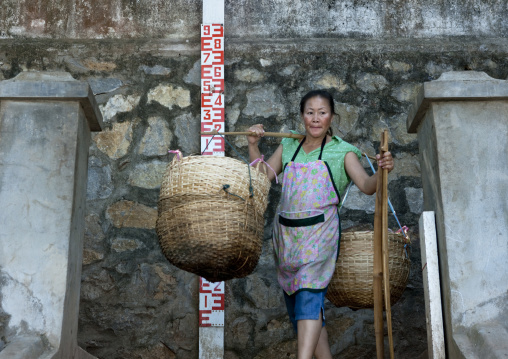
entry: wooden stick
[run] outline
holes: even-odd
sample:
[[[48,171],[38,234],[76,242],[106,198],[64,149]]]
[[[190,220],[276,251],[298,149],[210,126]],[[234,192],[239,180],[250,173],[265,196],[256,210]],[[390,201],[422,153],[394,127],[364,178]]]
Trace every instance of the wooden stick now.
[[[223,132],[212,131],[208,132],[200,132],[201,135],[221,135],[230,136],[228,135],[237,136],[243,135],[246,136],[250,136],[257,135],[255,134],[257,133],[248,131],[249,132]],[[293,138],[298,139],[302,139],[306,136],[300,134],[286,133],[269,132],[265,132],[263,136],[272,137]]]
[[[391,308],[390,281],[389,278],[389,259],[388,236],[388,187],[387,189],[388,181],[388,170],[384,169],[380,169],[382,178],[382,204],[381,208],[382,218],[382,242],[383,264],[383,275],[385,307],[386,315],[390,354],[390,358],[394,359],[393,336],[392,331]],[[388,151],[388,131],[385,130],[382,137],[380,152],[381,156]]]
[[[378,174],[376,194],[374,226],[374,247],[373,270],[373,287],[374,309],[374,325],[376,341],[376,345],[377,359],[384,359],[383,310],[383,295],[382,290],[383,268],[382,243],[382,196],[383,189],[382,176],[378,169]]]

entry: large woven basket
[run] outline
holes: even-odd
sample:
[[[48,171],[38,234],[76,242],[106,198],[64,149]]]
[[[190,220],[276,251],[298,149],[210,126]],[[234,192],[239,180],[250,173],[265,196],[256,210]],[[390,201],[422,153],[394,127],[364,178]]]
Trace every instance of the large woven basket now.
[[[260,256],[264,223],[264,215],[267,205],[270,182],[265,174],[236,159],[226,157],[206,156],[189,156],[181,159],[175,158],[168,166],[161,187],[158,205],[158,216],[156,228],[162,250],[169,262],[179,268],[199,275],[212,282],[243,277],[251,273],[257,264]]]
[[[328,288],[326,297],[337,307],[349,307],[354,309],[369,308],[374,308],[373,291],[373,260],[374,248],[373,231],[355,231],[342,233],[339,256],[334,274]],[[400,298],[407,284],[410,270],[410,261],[405,246],[406,242],[403,234],[389,233],[388,238],[389,257],[390,301],[391,305],[395,304]]]

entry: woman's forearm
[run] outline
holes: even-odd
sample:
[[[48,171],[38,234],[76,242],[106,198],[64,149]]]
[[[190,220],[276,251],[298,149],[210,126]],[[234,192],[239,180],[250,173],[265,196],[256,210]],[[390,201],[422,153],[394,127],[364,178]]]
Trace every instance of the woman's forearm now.
[[[260,151],[257,143],[253,144],[249,143],[248,147],[249,155],[250,162],[251,162],[261,157],[261,153]]]
[[[378,167],[378,171],[370,177],[366,172],[357,157],[353,152],[346,153],[345,162],[345,167],[348,174],[354,182],[357,187],[364,193],[370,195],[374,194],[377,189],[377,182],[381,167],[387,170],[390,172],[393,168],[393,159],[390,152],[386,152],[382,158],[377,154]]]
[[[365,181],[363,191],[366,194],[371,195],[375,193],[377,189],[377,186],[378,172],[377,172],[371,176],[367,177]]]

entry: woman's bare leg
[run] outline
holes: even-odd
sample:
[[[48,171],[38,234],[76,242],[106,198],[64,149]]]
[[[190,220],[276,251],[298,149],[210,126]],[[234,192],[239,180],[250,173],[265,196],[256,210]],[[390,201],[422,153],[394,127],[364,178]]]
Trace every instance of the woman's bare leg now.
[[[329,346],[327,331],[322,325],[322,314],[321,313],[318,320],[297,320],[298,336],[298,359],[312,359],[314,353],[317,359],[332,359]]]
[[[316,349],[319,339],[321,333],[322,321],[321,316],[319,320],[297,320],[298,336],[298,352],[297,359],[312,359],[314,353]]]
[[[325,327],[322,327],[321,332],[316,349],[314,353],[316,359],[332,359],[332,357],[329,344],[327,331]]]

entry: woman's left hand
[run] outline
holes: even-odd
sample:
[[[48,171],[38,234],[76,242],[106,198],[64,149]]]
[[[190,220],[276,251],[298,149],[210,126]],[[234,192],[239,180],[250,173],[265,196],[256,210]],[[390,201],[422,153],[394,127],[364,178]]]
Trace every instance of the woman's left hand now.
[[[394,167],[394,163],[393,158],[390,152],[388,151],[384,153],[382,159],[380,154],[377,154],[376,157],[378,168],[380,168],[387,169],[389,173],[390,172],[392,171]]]

